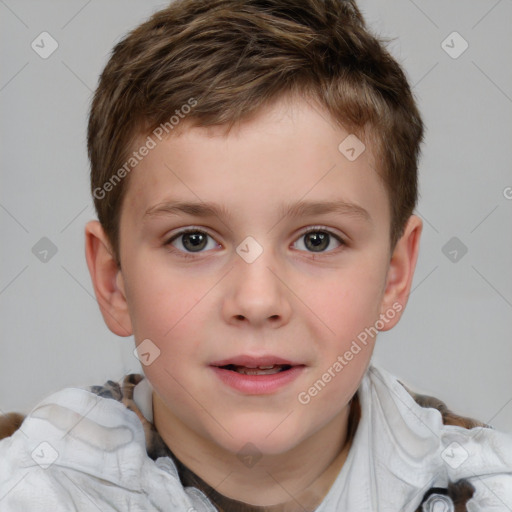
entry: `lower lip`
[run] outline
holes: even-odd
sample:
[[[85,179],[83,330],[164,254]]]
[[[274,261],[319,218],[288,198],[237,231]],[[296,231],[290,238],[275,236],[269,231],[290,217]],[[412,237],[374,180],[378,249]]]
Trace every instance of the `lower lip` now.
[[[246,394],[270,394],[290,383],[297,378],[304,371],[305,367],[304,365],[290,367],[290,369],[273,374],[267,375],[246,375],[231,370],[227,370],[219,367],[212,366],[212,368],[220,380],[225,384],[236,390]]]

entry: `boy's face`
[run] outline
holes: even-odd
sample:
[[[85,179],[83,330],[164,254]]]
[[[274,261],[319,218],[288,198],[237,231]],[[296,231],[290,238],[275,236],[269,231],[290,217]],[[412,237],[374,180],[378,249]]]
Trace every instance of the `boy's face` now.
[[[368,364],[374,346],[370,328],[389,329],[397,322],[409,292],[421,228],[419,219],[412,217],[391,258],[389,243],[390,213],[386,191],[375,170],[370,147],[352,162],[352,151],[341,152],[337,147],[350,134],[334,126],[322,110],[300,99],[293,106],[281,101],[225,136],[217,129],[192,128],[161,142],[134,168],[122,211],[120,227],[120,255],[122,270],[115,275],[111,296],[101,308],[110,329],[121,335],[133,332],[137,345],[146,340],[144,359],[152,364],[143,367],[159,399],[155,400],[155,416],[231,452],[237,452],[249,441],[263,453],[283,453],[333,424],[346,421],[347,404],[355,392]],[[292,363],[293,369],[271,375],[249,376],[215,366],[240,357],[267,358],[266,367],[276,358]],[[320,206],[326,203],[339,205],[335,212]],[[297,204],[309,205],[306,211],[293,211]],[[175,204],[195,203],[182,211]],[[185,228],[194,232],[178,236]],[[97,294],[101,287],[93,276]],[[217,209],[213,216],[206,205]]]

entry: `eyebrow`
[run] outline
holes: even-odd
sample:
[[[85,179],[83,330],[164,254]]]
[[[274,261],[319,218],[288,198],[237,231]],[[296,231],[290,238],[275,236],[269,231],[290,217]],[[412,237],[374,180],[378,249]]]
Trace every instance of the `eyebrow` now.
[[[351,216],[362,219],[362,220],[371,221],[371,218],[368,212],[362,207],[354,203],[339,200],[337,201],[327,201],[321,202],[309,201],[301,201],[281,207],[280,212],[281,217],[288,218],[334,213]]]
[[[362,207],[354,203],[339,200],[337,201],[299,201],[295,203],[282,205],[279,211],[279,219],[335,213],[359,218],[366,221],[371,222],[371,217],[367,211]],[[225,218],[229,217],[229,211],[222,205],[217,205],[214,203],[204,202],[170,201],[166,201],[149,208],[144,215],[144,220],[155,217],[160,216],[186,214],[203,218],[214,217]]]

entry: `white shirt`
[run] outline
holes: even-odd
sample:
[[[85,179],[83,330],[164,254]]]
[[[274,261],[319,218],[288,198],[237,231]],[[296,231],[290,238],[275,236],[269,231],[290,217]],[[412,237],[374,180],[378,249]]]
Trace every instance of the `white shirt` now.
[[[154,461],[146,455],[144,432],[137,416],[116,400],[100,397],[86,390],[70,388],[53,394],[38,404],[27,417],[20,430],[0,442],[0,512],[50,511],[55,512],[140,512],[215,512],[214,508],[202,492],[194,488],[182,488],[175,465],[169,457],[162,457]],[[443,424],[438,410],[419,406],[394,376],[371,365],[361,383],[358,394],[361,407],[361,418],[347,459],[336,480],[316,512],[350,511],[359,512],[416,512],[429,488],[446,488],[449,482],[467,479],[476,489],[467,506],[469,512],[512,512],[512,435],[481,427],[470,429]],[[148,420],[152,420],[150,385],[144,380],[135,388],[135,401]],[[450,512],[454,510],[450,498],[434,493],[423,505],[424,512]]]

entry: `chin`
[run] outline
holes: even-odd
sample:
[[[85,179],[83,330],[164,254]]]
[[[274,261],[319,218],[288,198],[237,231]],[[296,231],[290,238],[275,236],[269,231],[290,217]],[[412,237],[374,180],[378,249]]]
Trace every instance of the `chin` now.
[[[297,426],[285,421],[281,424],[283,417],[277,419],[274,417],[262,419],[260,414],[257,419],[252,416],[239,421],[231,422],[226,426],[226,430],[232,434],[232,437],[225,434],[221,440],[217,440],[218,444],[222,444],[223,448],[238,455],[253,452],[257,455],[278,455],[286,452],[292,449],[303,440],[306,434]]]

